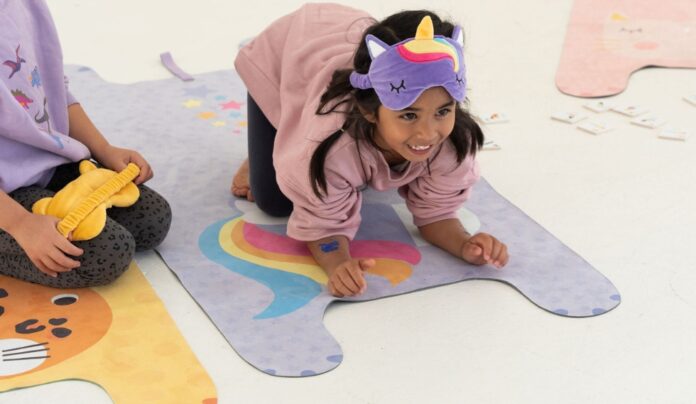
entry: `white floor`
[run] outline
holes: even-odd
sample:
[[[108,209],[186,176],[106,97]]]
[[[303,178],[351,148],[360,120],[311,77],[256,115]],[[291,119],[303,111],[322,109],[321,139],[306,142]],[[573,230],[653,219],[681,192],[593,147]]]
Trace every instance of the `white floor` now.
[[[137,257],[139,263],[217,387],[220,403],[448,403],[691,403],[696,398],[693,376],[696,372],[696,194],[696,108],[681,100],[683,95],[696,93],[696,70],[650,69],[633,74],[629,88],[614,100],[642,104],[695,134],[687,143],[657,139],[655,131],[629,125],[627,119],[612,113],[604,114],[618,129],[598,137],[548,118],[556,110],[580,110],[584,100],[562,95],[553,84],[572,0],[478,1],[361,0],[350,3],[380,17],[405,8],[431,7],[463,23],[466,35],[471,107],[474,112],[507,112],[511,122],[486,128],[487,134],[502,145],[502,150],[480,153],[484,174],[496,189],[580,254],[616,284],[624,299],[620,307],[606,315],[587,319],[568,319],[544,312],[508,286],[494,282],[472,281],[367,303],[332,306],[325,316],[326,324],[343,347],[345,360],[336,370],[317,377],[296,379],[274,378],[256,370],[239,358],[154,252]],[[192,74],[231,68],[239,41],[258,32],[271,21],[297,7],[301,1],[179,0],[48,0],[63,42],[65,63],[89,65],[109,81],[125,83],[171,77],[159,64],[158,54],[170,50],[181,67]],[[102,389],[88,383],[73,381],[0,394],[2,403],[110,403]]]

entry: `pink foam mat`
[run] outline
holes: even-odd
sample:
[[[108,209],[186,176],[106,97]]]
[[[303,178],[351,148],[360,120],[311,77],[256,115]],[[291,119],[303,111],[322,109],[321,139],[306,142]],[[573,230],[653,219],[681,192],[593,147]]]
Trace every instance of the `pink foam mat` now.
[[[670,0],[654,1],[618,0],[614,1],[596,0],[576,0],[572,9],[560,62],[556,77],[556,85],[563,93],[580,97],[600,97],[614,95],[624,91],[633,72],[648,66],[687,68],[696,68],[696,3],[692,0]]]

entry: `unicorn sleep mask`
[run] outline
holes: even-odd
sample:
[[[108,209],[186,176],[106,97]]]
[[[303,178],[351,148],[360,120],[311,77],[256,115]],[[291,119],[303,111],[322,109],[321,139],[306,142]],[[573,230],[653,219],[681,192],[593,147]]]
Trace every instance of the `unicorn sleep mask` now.
[[[456,101],[464,100],[466,92],[465,66],[463,56],[463,33],[460,26],[455,27],[452,38],[435,35],[431,16],[426,16],[421,21],[416,31],[415,37],[404,40],[391,47],[372,35],[367,35],[365,39],[372,62],[367,75],[353,71],[350,76],[350,82],[353,87],[359,89],[373,88],[383,105],[392,110],[401,110],[413,104],[423,91],[436,86],[443,86]]]

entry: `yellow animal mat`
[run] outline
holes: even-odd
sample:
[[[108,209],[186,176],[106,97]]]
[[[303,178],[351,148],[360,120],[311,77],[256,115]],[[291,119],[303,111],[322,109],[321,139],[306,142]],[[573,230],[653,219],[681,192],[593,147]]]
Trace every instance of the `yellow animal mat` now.
[[[128,270],[113,284],[94,288],[74,289],[57,289],[24,282],[0,275],[0,392],[68,379],[80,379],[100,385],[110,396],[115,403],[192,403],[212,404],[217,402],[215,386],[189,347],[162,303],[134,261]]]

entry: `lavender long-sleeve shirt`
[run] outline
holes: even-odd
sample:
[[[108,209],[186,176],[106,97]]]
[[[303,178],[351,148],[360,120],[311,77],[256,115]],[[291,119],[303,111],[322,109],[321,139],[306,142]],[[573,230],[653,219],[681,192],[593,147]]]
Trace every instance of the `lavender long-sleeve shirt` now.
[[[288,223],[288,235],[299,240],[311,241],[334,235],[344,235],[352,240],[360,224],[361,191],[366,185],[379,190],[398,189],[414,218],[414,223],[420,226],[456,216],[456,211],[468,197],[471,187],[479,178],[478,166],[471,156],[458,165],[454,148],[450,141],[444,142],[438,156],[430,163],[430,173],[425,163],[410,163],[398,174],[390,168],[380,151],[345,134],[333,146],[327,156],[325,165],[328,195],[322,200],[314,195],[309,176],[309,165],[312,154],[320,142],[343,126],[342,114],[315,115],[320,98],[336,69],[350,68],[353,55],[365,28],[372,22],[370,16],[361,11],[334,4],[309,4],[275,22],[240,51],[235,61],[235,66],[253,98],[277,131],[273,156],[278,184],[283,192],[293,203],[293,210]]]
[[[43,0],[0,0],[0,189],[9,193],[20,187],[32,185],[46,186],[57,165],[90,157],[89,150],[80,142],[68,136],[69,129],[67,106],[76,102],[67,89],[67,81],[64,76],[62,54],[56,30],[48,9]]]

